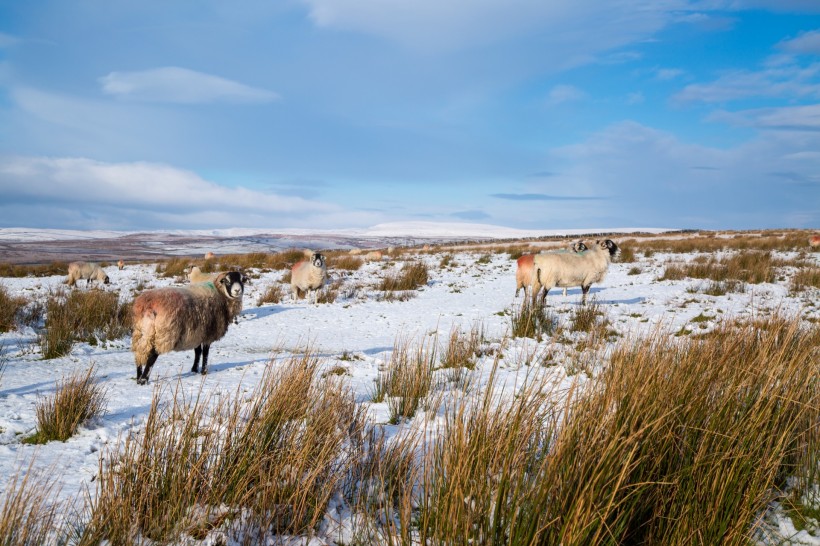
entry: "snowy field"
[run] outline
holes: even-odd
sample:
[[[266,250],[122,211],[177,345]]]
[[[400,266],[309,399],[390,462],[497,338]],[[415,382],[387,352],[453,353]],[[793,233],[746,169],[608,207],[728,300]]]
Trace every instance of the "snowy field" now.
[[[454,327],[467,331],[479,324],[489,347],[504,347],[499,363],[500,383],[512,391],[528,373],[546,374],[563,389],[586,380],[606,365],[606,350],[584,371],[572,364],[572,343],[510,337],[510,312],[522,300],[514,298],[516,263],[507,253],[454,249],[414,253],[367,263],[354,272],[336,271],[330,261],[331,278],[337,282],[339,295],[334,303],[314,305],[291,299],[288,286],[281,303],[257,304],[259,298],[272,284],[280,282],[284,271],[253,272],[244,297],[244,311],[225,337],[211,346],[208,376],[191,374],[193,351],[161,355],[153,369],[149,386],[137,386],[129,337],[96,345],[76,343],[68,356],[43,361],[34,328],[0,334],[0,348],[5,367],[0,383],[0,492],[19,468],[35,458],[35,467],[46,469],[58,483],[60,498],[74,498],[86,491],[93,493],[101,452],[112,448],[123,435],[142,425],[156,388],[178,385],[189,393],[251,389],[268,366],[275,366],[290,354],[310,348],[318,352],[324,368],[342,373],[355,393],[357,402],[367,407],[369,418],[394,434],[402,427],[421,427],[427,418],[422,415],[403,425],[389,425],[387,404],[370,402],[374,381],[398,340],[435,342],[443,347]],[[774,283],[749,284],[744,292],[713,296],[698,291],[706,281],[691,279],[658,281],[668,263],[695,260],[697,253],[686,254],[655,252],[649,256],[636,252],[634,263],[613,262],[604,281],[592,287],[590,296],[601,306],[617,339],[663,328],[671,334],[706,331],[723,318],[765,316],[776,311],[798,315],[808,321],[820,321],[817,289],[790,294],[788,271]],[[22,444],[20,440],[36,431],[35,402],[55,392],[55,381],[94,366],[107,394],[107,412],[67,441],[37,446]],[[430,271],[430,282],[405,301],[383,301],[376,287],[385,274],[395,273],[408,260],[423,260]],[[158,278],[154,263],[105,268],[112,282],[103,290],[119,292],[121,301],[130,301],[137,289],[182,284],[172,279]],[[9,293],[41,302],[64,285],[64,276],[0,279]],[[580,302],[580,288],[570,288],[566,297],[556,288],[548,295],[548,305],[565,324]],[[344,514],[337,516],[333,524],[323,525],[313,544],[331,544],[345,532]],[[793,535],[793,543],[820,544],[820,540],[789,528],[788,522],[781,522],[785,533]],[[479,358],[475,374],[485,380],[493,363],[493,355]],[[537,354],[552,353],[549,365],[540,365]],[[819,252],[802,255],[820,265]],[[776,254],[785,259],[795,259],[797,252]],[[451,256],[448,264],[442,265],[443,256]]]

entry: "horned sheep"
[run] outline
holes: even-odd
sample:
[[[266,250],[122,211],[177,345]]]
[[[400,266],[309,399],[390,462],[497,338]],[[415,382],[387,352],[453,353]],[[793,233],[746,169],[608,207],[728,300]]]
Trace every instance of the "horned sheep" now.
[[[516,288],[515,297],[517,297],[520,289],[523,288],[526,296],[527,290],[531,285],[533,266],[533,254],[525,254],[517,259],[516,282]],[[578,241],[571,244],[568,250],[559,250],[551,252],[564,252],[571,251],[577,253],[588,250],[586,246],[582,241]],[[563,289],[563,295],[566,296],[566,286]]]
[[[319,253],[313,253],[310,259],[300,261],[293,265],[291,271],[291,285],[294,299],[303,297],[304,292],[308,297],[308,302],[311,291],[314,297],[314,303],[318,303],[318,290],[322,288],[327,277],[327,271],[325,257]]]
[[[77,281],[84,279],[86,280],[86,288],[88,288],[90,281],[95,280],[109,285],[110,280],[108,276],[102,268],[97,264],[79,261],[68,264],[68,273],[67,284],[70,286],[75,286]]]
[[[618,245],[609,239],[596,241],[587,251],[580,253],[551,253],[535,255],[533,259],[532,284],[533,294],[538,294],[543,287],[542,301],[546,299],[547,294],[552,287],[569,287],[580,286],[582,290],[582,304],[586,302],[586,297],[592,284],[603,280],[611,260],[619,251]]]
[[[207,363],[210,345],[224,336],[229,325],[242,310],[242,298],[246,279],[240,272],[232,271],[219,274],[214,281],[179,287],[168,287],[149,290],[140,294],[133,302],[133,327],[131,348],[134,354],[138,384],[146,384],[152,367],[159,355],[174,351],[195,350],[195,357],[191,372],[198,373],[200,356],[202,360],[201,374],[207,374]]]

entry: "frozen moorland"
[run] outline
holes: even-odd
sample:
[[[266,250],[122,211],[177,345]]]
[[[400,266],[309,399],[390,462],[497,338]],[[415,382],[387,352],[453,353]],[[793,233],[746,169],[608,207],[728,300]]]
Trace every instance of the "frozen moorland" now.
[[[116,451],[128,435],[141,432],[155,396],[166,402],[175,395],[190,399],[250,393],[267,371],[308,350],[318,356],[319,378],[344,382],[369,422],[384,432],[388,441],[408,430],[423,430],[432,435],[443,422],[446,405],[459,389],[480,392],[492,378],[500,397],[512,398],[522,385],[541,380],[556,397],[580,387],[606,369],[614,345],[662,331],[665,336],[689,337],[711,331],[724,320],[764,318],[776,313],[797,317],[808,325],[820,321],[818,288],[794,289],[792,279],[798,268],[820,267],[820,254],[806,247],[770,252],[781,264],[771,282],[756,282],[710,290],[710,280],[687,277],[663,280],[667,268],[729,257],[748,250],[731,247],[732,235],[726,235],[727,247],[715,250],[715,235],[666,235],[667,240],[686,238],[708,242],[701,251],[662,251],[664,234],[655,236],[613,235],[623,253],[611,265],[604,281],[592,286],[589,303],[600,312],[600,341],[589,343],[590,332],[571,329],[580,306],[581,288],[552,289],[546,303],[559,333],[538,339],[512,336],[512,318],[524,297],[514,298],[516,261],[511,258],[512,249],[531,251],[566,246],[563,241],[435,246],[431,249],[399,249],[377,261],[364,261],[358,269],[334,267],[347,253],[330,254],[328,264],[330,277],[323,302],[316,305],[292,298],[281,269],[252,268],[245,271],[252,279],[245,289],[243,313],[223,338],[211,346],[208,375],[191,374],[193,351],[160,355],[147,386],[137,386],[130,337],[76,342],[66,356],[44,360],[39,342],[43,321],[0,333],[0,499],[13,478],[31,466],[54,486],[52,500],[69,500],[95,495],[103,455]],[[36,404],[54,394],[58,381],[93,367],[105,392],[106,412],[86,423],[68,441],[33,445],[22,442],[37,430]],[[394,349],[402,344],[437,348],[434,385],[441,404],[423,404],[412,418],[393,420],[387,401],[373,402],[376,381],[389,364]],[[269,543],[351,544],[357,540],[357,516],[339,493],[332,498],[317,525],[299,537],[267,536]],[[101,289],[117,293],[124,304],[142,289],[185,284],[185,278],[159,276],[156,263],[129,264],[121,271],[113,264],[104,267],[112,282]],[[774,503],[758,524],[764,530],[754,535],[760,543],[820,544],[818,528],[791,522],[782,506]],[[470,381],[457,386],[439,361],[455,331],[481,333],[481,351],[474,355]],[[48,298],[67,289],[64,276],[0,278],[8,294],[44,304]],[[428,282],[415,290],[388,295],[379,287],[385,276],[399,274],[406,264],[421,262],[427,267]],[[196,544],[231,544],[243,541],[242,533],[229,533],[227,524],[196,537],[184,534],[180,541]],[[278,302],[259,302],[264,294],[279,283],[283,291]]]

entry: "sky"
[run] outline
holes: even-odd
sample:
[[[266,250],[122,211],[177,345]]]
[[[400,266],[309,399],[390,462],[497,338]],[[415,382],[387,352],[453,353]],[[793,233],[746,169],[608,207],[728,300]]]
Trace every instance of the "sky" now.
[[[820,228],[820,0],[140,0],[0,0],[0,227],[127,230],[258,228],[343,229],[400,221],[469,222],[528,229],[643,227],[713,229]]]

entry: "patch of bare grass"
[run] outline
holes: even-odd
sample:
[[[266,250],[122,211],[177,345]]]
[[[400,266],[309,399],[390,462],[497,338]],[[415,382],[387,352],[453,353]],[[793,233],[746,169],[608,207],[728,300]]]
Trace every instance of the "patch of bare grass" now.
[[[390,414],[390,422],[394,424],[414,416],[424,398],[428,396],[432,388],[433,372],[437,358],[435,345],[429,346],[423,342],[412,348],[407,340],[396,340],[389,361],[386,365],[386,370],[378,374],[372,397],[373,402],[387,401]]]
[[[470,332],[462,332],[458,325],[454,325],[450,332],[448,343],[442,352],[441,357],[441,366],[444,368],[456,368],[463,367],[474,370],[476,357],[480,351],[481,345],[484,339],[483,328],[478,322],[471,327]]]
[[[510,313],[512,337],[526,337],[535,339],[540,341],[543,337],[552,335],[556,322],[554,315],[550,312],[545,301],[540,298],[530,298],[526,297],[522,299],[521,304],[512,308]]]
[[[44,475],[34,475],[33,460],[26,471],[20,470],[10,479],[0,499],[0,544],[7,546],[32,546],[46,544],[58,544],[65,543],[66,535],[59,527],[60,507],[53,500],[55,491],[54,480]]]
[[[364,263],[362,258],[356,256],[342,255],[336,258],[333,258],[328,266],[338,270],[351,271],[356,271],[360,269]]]
[[[793,293],[801,292],[806,290],[809,288],[820,288],[820,267],[805,267],[797,270],[791,278],[790,289]]]
[[[20,296],[12,296],[4,285],[0,284],[0,332],[6,332],[16,328],[21,321],[21,317],[24,309],[29,302],[27,298]]]
[[[257,306],[267,303],[277,304],[281,302],[285,292],[280,282],[274,282],[261,294],[257,301]]]

